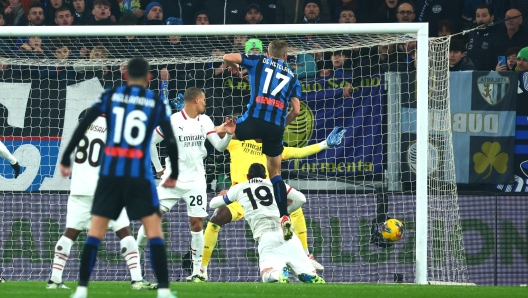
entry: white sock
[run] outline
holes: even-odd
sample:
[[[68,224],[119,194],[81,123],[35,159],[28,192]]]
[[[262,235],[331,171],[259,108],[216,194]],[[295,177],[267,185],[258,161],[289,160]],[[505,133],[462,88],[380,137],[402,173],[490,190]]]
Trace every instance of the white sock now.
[[[140,251],[143,251],[148,241],[143,224],[138,231],[137,240],[136,239],[137,246]]]
[[[203,271],[203,273],[207,273],[207,270],[208,266],[202,265],[201,267],[201,271]]]
[[[76,294],[79,294],[85,296],[87,295],[87,287],[83,286],[78,286],[76,289]]]
[[[127,264],[130,271],[132,281],[139,281],[143,280],[141,273],[140,260],[140,256],[138,251],[138,247],[136,242],[132,236],[128,236],[123,238],[120,242],[121,248],[121,253]]]
[[[310,253],[308,249],[304,249],[305,253],[308,255],[310,255]]]
[[[192,275],[195,275],[200,273],[204,245],[204,238],[203,231],[195,232],[190,231],[192,236],[191,241],[191,246],[193,265],[193,271]]]
[[[271,270],[266,272],[262,277],[262,281],[267,283],[270,282],[277,282],[280,278],[281,272],[278,270],[273,269]]]
[[[4,144],[0,141],[0,157],[2,157],[6,159],[12,165],[13,165],[17,163],[17,159],[12,155]]]
[[[73,240],[70,239],[63,235],[57,242],[55,247],[54,258],[52,266],[52,274],[50,278],[54,283],[62,283],[62,278],[63,270],[67,261],[69,257],[71,248],[73,244]]]

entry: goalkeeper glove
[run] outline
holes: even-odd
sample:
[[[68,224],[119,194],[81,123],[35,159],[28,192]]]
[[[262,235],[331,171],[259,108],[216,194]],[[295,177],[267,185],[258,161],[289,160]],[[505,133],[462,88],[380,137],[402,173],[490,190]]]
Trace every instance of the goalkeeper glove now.
[[[183,109],[184,105],[184,98],[183,94],[179,93],[178,94],[176,98],[169,101],[170,106],[174,109],[178,111],[180,111]]]
[[[340,144],[344,135],[344,133],[348,130],[345,128],[341,128],[341,132],[339,126],[336,126],[331,133],[327,136],[326,141],[327,145],[330,147],[334,147]]]
[[[370,243],[375,245],[381,248],[386,248],[390,247],[394,245],[394,242],[390,242],[392,241],[386,239],[382,237],[381,231],[383,228],[383,223],[385,222],[378,222],[376,218],[374,218],[371,223],[371,234]],[[390,217],[386,217],[386,220],[390,219]]]

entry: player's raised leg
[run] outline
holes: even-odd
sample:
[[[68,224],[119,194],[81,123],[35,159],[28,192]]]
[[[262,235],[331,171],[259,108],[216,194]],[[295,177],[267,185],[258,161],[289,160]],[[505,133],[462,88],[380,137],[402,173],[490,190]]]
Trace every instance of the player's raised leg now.
[[[17,178],[20,172],[20,165],[17,160],[9,151],[5,145],[0,141],[0,157],[7,159],[8,163],[9,162],[13,169],[15,174],[15,178]]]
[[[308,256],[303,252],[302,244],[295,234],[291,240],[284,243],[284,247],[280,250],[287,255],[288,263],[294,274],[296,274],[299,281],[306,283],[325,283],[324,279],[318,275],[317,276],[316,270]]]
[[[314,256],[310,252],[308,247],[307,234],[307,230],[305,217],[301,207],[290,214],[290,218],[294,228],[294,231],[301,243],[305,253],[311,261],[313,266],[318,270],[324,270],[324,267],[320,263],[316,261]]]

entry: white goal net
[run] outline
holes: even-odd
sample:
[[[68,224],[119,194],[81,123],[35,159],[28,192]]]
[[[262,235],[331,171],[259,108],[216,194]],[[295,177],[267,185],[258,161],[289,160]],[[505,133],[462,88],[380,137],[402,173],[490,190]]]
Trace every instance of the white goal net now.
[[[417,33],[368,33],[368,27],[377,30],[382,27],[356,25],[346,33],[323,34],[324,26],[294,26],[297,34],[277,35],[278,26],[259,26],[250,32],[246,27],[225,26],[222,32],[215,26],[139,26],[114,29],[124,31],[118,36],[88,36],[89,26],[70,36],[40,36],[44,31],[26,32],[23,37],[0,35],[0,139],[19,161],[23,171],[16,180],[7,159],[0,160],[0,274],[8,280],[47,280],[50,275],[55,244],[65,229],[69,180],[61,178],[58,169],[59,157],[79,119],[102,90],[125,84],[124,67],[129,58],[141,56],[150,60],[152,78],[149,87],[171,100],[190,87],[201,87],[206,93],[206,112],[218,125],[225,116],[243,114],[250,99],[251,86],[243,69],[238,73],[226,68],[222,61],[223,53],[260,49],[265,53],[269,41],[279,38],[288,41],[290,48],[287,64],[300,78],[302,87],[301,114],[286,130],[284,141],[287,146],[300,148],[323,142],[336,126],[345,127],[347,131],[341,143],[313,155],[284,161],[282,167],[286,182],[303,192],[308,199],[302,210],[306,219],[307,250],[325,267],[321,274],[327,282],[414,282],[416,277],[416,229],[425,222],[417,221],[416,192],[422,185],[416,183],[417,165],[427,163],[427,239],[427,256],[427,281],[468,283],[457,199],[450,128],[448,81],[448,39],[432,39],[429,44],[429,80],[416,76],[416,58],[427,62],[427,57],[416,57]],[[256,244],[246,223],[242,220],[223,225],[209,265],[209,281],[260,281]],[[187,276],[184,259],[190,244],[189,222],[183,200],[163,217],[163,229],[166,234],[170,277],[174,282]],[[129,280],[129,273],[119,251],[119,239],[110,231],[101,246],[93,276],[95,280]],[[204,162],[207,171],[208,193],[212,195],[230,186],[230,153],[211,150]],[[429,122],[428,161],[419,159],[417,140],[417,101],[427,99],[417,97],[417,86],[428,84]],[[371,237],[372,227],[385,221],[388,217],[400,219],[405,225],[405,238],[389,247],[382,247]],[[64,280],[76,280],[78,276],[78,258],[86,236],[84,231],[76,241],[64,271]],[[146,279],[154,279],[150,265],[146,265]],[[158,149],[161,157],[167,156],[162,142]],[[137,234],[138,222],[133,222],[133,231]],[[305,232],[301,225],[297,232]]]

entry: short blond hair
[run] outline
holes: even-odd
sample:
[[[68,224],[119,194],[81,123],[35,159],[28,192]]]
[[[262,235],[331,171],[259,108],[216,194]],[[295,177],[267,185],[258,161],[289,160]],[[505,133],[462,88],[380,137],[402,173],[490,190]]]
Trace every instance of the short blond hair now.
[[[96,54],[100,53],[102,57],[103,58],[107,58],[109,55],[109,51],[102,45],[98,45],[94,47],[90,53],[90,57],[89,58],[93,60],[94,59],[100,59],[96,57]]]
[[[283,58],[287,55],[289,44],[285,41],[281,40],[277,39],[278,40],[273,40],[268,46],[268,52],[271,57],[279,59],[285,59]]]

